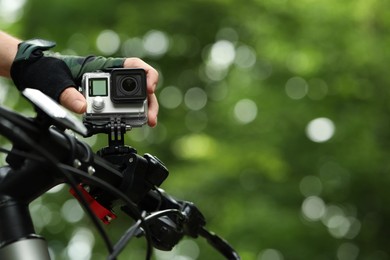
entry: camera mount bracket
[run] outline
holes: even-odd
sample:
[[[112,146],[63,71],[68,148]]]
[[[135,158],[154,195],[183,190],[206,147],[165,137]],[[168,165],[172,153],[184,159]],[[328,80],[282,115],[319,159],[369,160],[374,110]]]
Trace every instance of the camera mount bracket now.
[[[88,131],[88,136],[91,136],[95,134],[102,133],[106,133],[108,136],[108,145],[111,147],[120,146],[124,146],[124,136],[126,132],[131,130],[132,128],[131,126],[125,123],[124,122],[120,117],[112,117],[108,123],[102,124],[97,124],[86,121],[84,121],[84,125],[87,127]]]
[[[110,129],[108,135],[108,140],[109,146],[124,146],[124,136],[126,132],[126,131],[130,131],[132,129],[130,125],[125,125],[120,118],[112,118],[109,124]]]

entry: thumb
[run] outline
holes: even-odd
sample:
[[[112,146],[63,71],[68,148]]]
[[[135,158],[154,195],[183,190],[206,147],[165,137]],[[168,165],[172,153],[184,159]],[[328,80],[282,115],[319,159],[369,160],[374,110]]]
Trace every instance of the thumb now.
[[[59,99],[61,104],[62,105],[72,111],[79,114],[84,113],[86,110],[87,104],[85,99],[83,95],[73,87],[69,87],[64,90],[61,94]]]

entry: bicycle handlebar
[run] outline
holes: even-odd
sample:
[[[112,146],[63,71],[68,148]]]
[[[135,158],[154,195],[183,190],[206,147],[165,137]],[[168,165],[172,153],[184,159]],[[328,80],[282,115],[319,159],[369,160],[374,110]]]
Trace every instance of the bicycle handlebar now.
[[[34,233],[30,216],[26,205],[53,187],[61,183],[68,183],[73,187],[72,192],[85,208],[105,223],[109,222],[116,217],[112,210],[114,203],[120,202],[122,210],[137,222],[122,238],[114,248],[107,242],[110,252],[109,259],[114,259],[133,236],[144,235],[155,248],[162,250],[171,250],[185,235],[195,238],[201,236],[207,239],[212,246],[228,259],[240,259],[238,255],[228,243],[216,235],[205,229],[206,222],[204,217],[200,211],[193,203],[175,199],[158,188],[168,176],[168,170],[158,158],[149,154],[142,156],[138,155],[135,149],[125,146],[106,147],[94,154],[89,146],[57,127],[51,118],[37,107],[37,118],[27,118],[10,110],[0,107],[0,133],[12,142],[13,146],[6,159],[8,166],[0,167],[0,227],[0,249],[21,238],[30,236]],[[21,219],[11,219],[9,212],[12,207],[14,212],[12,216],[17,216]]]

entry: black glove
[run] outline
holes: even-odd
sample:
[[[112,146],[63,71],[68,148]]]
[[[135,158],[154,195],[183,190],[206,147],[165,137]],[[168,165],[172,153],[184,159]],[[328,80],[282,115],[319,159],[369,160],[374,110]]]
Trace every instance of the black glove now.
[[[43,52],[55,46],[55,43],[42,40],[33,40],[20,43],[18,47],[18,51],[14,61],[11,67],[11,77],[17,88],[21,91],[26,88],[33,88],[41,91],[55,100],[59,101],[60,94],[67,88],[72,86],[76,86],[69,68],[63,60],[53,57],[48,57],[44,56]]]

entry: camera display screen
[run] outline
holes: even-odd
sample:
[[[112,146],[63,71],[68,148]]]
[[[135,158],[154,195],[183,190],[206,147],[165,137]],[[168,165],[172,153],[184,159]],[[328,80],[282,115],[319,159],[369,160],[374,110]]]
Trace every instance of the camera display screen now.
[[[103,78],[99,79],[90,79],[90,91],[89,96],[108,96],[108,88],[107,79]]]

